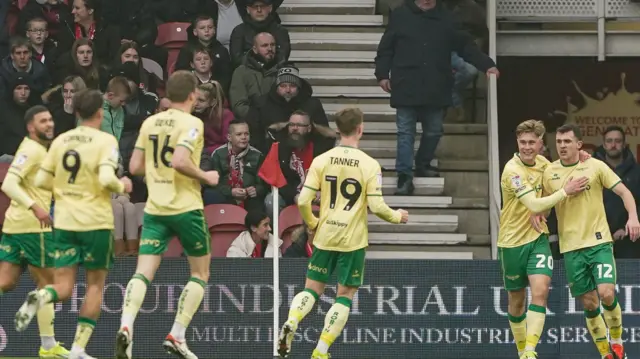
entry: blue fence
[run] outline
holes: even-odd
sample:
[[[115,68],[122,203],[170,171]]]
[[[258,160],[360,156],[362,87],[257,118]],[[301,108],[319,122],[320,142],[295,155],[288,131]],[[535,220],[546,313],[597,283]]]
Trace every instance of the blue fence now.
[[[516,354],[506,317],[507,302],[497,261],[456,261],[372,260],[367,263],[365,283],[354,300],[349,322],[343,333],[331,350],[334,358],[393,358],[416,359],[439,358],[515,358]],[[202,358],[271,358],[273,301],[271,260],[231,259],[215,259],[212,263],[211,278],[203,304],[187,332],[190,348]],[[188,278],[188,269],[185,259],[172,259],[163,263],[137,319],[134,336],[134,357],[142,359],[165,358],[160,344],[171,328],[182,286]],[[599,357],[586,329],[581,307],[569,294],[561,261],[557,262],[545,330],[538,351],[541,359]],[[103,312],[88,348],[88,353],[101,358],[111,358],[126,284],[135,270],[135,259],[120,259],[110,274],[104,296]],[[33,284],[28,276],[24,274],[18,290],[0,298],[0,357],[36,357],[39,341],[36,320],[25,333],[17,334],[13,328],[13,316]],[[640,262],[619,260],[618,265],[618,293],[624,316],[624,337],[630,358],[640,353]],[[319,305],[303,323],[296,336],[292,358],[309,358],[323,324],[324,315],[332,303],[335,292],[335,286],[328,288]],[[282,259],[280,266],[281,322],[285,319],[290,301],[303,285],[307,261]],[[57,340],[70,344],[73,340],[76,322],[84,291],[82,274],[72,300],[58,306],[55,320]]]

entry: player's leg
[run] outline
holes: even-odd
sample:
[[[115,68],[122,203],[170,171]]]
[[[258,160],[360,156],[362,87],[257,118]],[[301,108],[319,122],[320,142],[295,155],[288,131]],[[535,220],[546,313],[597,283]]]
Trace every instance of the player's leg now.
[[[172,233],[162,216],[154,216],[145,213],[143,217],[143,224],[141,236],[141,242],[137,264],[136,272],[132,277],[127,286],[123,303],[123,307],[120,328],[117,334],[116,341],[116,359],[130,359],[131,357],[134,324],[135,320],[145,298],[148,287],[153,280],[160,264],[162,254],[166,251],[168,243],[171,239]]]
[[[282,358],[286,358],[290,353],[294,336],[299,324],[305,316],[309,314],[318,300],[320,295],[324,292],[325,286],[331,275],[337,263],[338,253],[333,251],[326,251],[318,248],[314,248],[311,258],[309,259],[306,277],[305,289],[297,294],[292,301],[287,320],[281,329],[279,336],[279,354]]]
[[[0,296],[12,290],[17,286],[22,270],[21,263],[22,265],[21,254],[21,247],[19,242],[19,238],[16,238],[15,235],[7,234],[3,234],[0,243]]]
[[[512,334],[514,338],[519,356],[523,356],[526,345],[526,313],[525,309],[526,297],[526,288],[528,284],[527,269],[531,245],[526,245],[510,248],[498,248],[498,252],[503,279],[504,287],[508,294],[508,318]]]
[[[619,359],[626,358],[626,354],[621,336],[623,331],[622,324],[622,312],[615,293],[615,286],[617,278],[615,259],[613,253],[613,249],[611,244],[603,244],[590,249],[590,256],[592,259],[592,275],[595,279],[598,294],[602,303],[604,320],[609,330],[612,351],[614,352]]]
[[[334,304],[328,311],[325,318],[324,326],[319,339],[317,346],[312,355],[312,359],[329,359],[328,351],[330,347],[341,334],[348,319],[353,298],[359,288],[363,283],[365,267],[365,259],[366,249],[363,248],[355,251],[339,253],[337,258],[338,278],[338,287],[337,296]]]
[[[29,264],[29,271],[39,290],[43,289],[48,285],[53,285],[55,276],[55,261],[56,249],[53,240],[53,236],[51,232],[31,234],[29,240],[25,239],[23,249],[24,256]],[[54,323],[55,314],[54,303],[51,302],[41,305],[36,315],[41,339],[41,346],[39,354],[40,358],[67,358],[70,352],[55,340]]]
[[[211,243],[209,230],[202,210],[196,210],[170,217],[170,224],[172,231],[178,235],[184,251],[188,258],[190,269],[190,277],[181,294],[174,323],[170,332],[163,343],[165,350],[184,359],[197,359],[197,356],[190,351],[186,343],[186,330],[204,298],[205,289],[209,279],[211,256]]]
[[[531,359],[537,357],[535,350],[543,331],[546,315],[546,309],[554,262],[547,235],[543,233],[532,245],[527,268],[528,279],[532,298],[526,316],[526,344],[523,355],[523,359]]]
[[[114,239],[112,230],[94,230],[85,232],[77,232],[77,237],[80,243],[80,247],[83,258],[83,263],[86,273],[86,290],[84,299],[79,314],[76,333],[72,347],[70,357],[84,358],[86,347],[90,339],[101,312],[101,307],[103,299],[103,292],[108,272],[113,267],[114,255]]]
[[[26,300],[16,314],[15,320],[16,330],[21,331],[25,330],[39,309],[41,307],[49,303],[54,303],[67,300],[71,297],[75,283],[77,269],[77,265],[82,262],[82,249],[77,245],[75,232],[56,229],[53,235],[56,248],[55,261],[56,268],[54,282],[52,285],[47,285],[43,288],[29,293]]]
[[[587,248],[564,253],[564,260],[567,279],[567,283],[573,283],[570,287],[571,294],[574,298],[578,298],[583,304],[587,327],[594,342],[602,358],[613,359],[610,353],[609,342],[607,335],[606,325],[602,317],[600,310],[600,302],[597,294],[595,280],[592,275],[588,257],[586,253]]]

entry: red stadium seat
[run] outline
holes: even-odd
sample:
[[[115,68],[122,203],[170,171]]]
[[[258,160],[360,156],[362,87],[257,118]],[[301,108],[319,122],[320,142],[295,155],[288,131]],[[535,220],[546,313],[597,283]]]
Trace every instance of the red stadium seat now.
[[[25,7],[29,0],[18,0],[17,3],[18,8],[21,10]]]
[[[187,30],[191,23],[171,22],[173,23],[165,23],[158,26],[158,35],[155,44],[162,47],[169,49],[178,49],[182,48],[184,44],[188,41],[188,37]]]
[[[2,183],[6,175],[9,168],[10,168],[10,164],[8,163],[0,163],[0,183]]]
[[[291,236],[292,232],[299,226],[303,225],[303,221],[298,208],[295,204],[287,207],[282,210],[279,216],[279,237],[283,242],[280,248],[283,254],[291,244],[292,239]],[[318,211],[320,207],[314,206],[312,211]]]
[[[5,215],[5,213],[9,207],[11,201],[8,196],[7,196],[2,192],[0,190],[0,226],[4,223]]]
[[[20,11],[16,6],[11,6],[7,14],[5,22],[5,27],[10,35],[12,36],[15,34],[19,19],[19,15]]]
[[[175,65],[176,65],[180,49],[169,49],[168,52],[168,58],[166,66],[167,72],[169,76],[175,71]]]
[[[241,207],[233,205],[209,205],[204,208],[204,213],[212,236],[211,240],[212,246],[212,257],[225,257],[228,249],[233,241],[239,234],[245,230],[244,222],[247,212]]]

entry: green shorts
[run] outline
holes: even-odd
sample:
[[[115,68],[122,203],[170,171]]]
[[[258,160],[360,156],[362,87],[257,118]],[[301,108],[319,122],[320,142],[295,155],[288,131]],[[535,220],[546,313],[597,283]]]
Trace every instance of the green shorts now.
[[[552,277],[553,267],[554,264],[547,234],[541,234],[539,238],[529,243],[517,247],[507,248],[498,247],[498,251],[503,277],[504,288],[508,291],[516,291],[527,287],[529,283],[528,275],[540,274]]]
[[[139,253],[141,255],[162,255],[167,249],[169,242],[176,236],[177,236],[187,256],[198,257],[210,254],[211,250],[210,235],[206,221],[202,210],[193,210],[182,214],[163,216],[144,213]]]
[[[313,253],[308,264],[307,278],[323,283],[327,283],[336,267],[338,267],[338,283],[345,286],[354,287],[358,287],[363,284],[366,248],[364,248],[349,252],[330,251],[314,248]]]
[[[570,291],[574,298],[587,293],[596,289],[598,284],[607,283],[615,284],[617,275],[612,243],[604,243],[595,246],[576,250],[564,253],[564,260],[566,271],[566,276]]]
[[[0,244],[0,261],[21,265],[25,263],[38,268],[54,268],[56,264],[56,249],[51,232],[44,232],[40,233],[8,234],[3,234]]]
[[[71,231],[56,229],[54,231],[54,239],[58,249],[56,264],[58,268],[75,266],[81,264],[87,270],[108,270],[112,268],[114,259],[113,244],[114,240],[113,231],[108,229],[84,231]]]

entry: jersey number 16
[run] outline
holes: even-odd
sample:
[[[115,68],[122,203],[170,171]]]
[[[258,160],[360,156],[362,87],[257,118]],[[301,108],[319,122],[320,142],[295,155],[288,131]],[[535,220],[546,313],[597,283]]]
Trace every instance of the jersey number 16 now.
[[[170,153],[172,155],[174,151],[174,148],[169,146],[170,136],[171,135],[167,135],[161,149],[159,146],[160,141],[158,135],[149,135],[149,139],[153,145],[153,155],[154,167],[158,168],[159,164],[159,160],[165,167],[172,168],[171,162]]]

